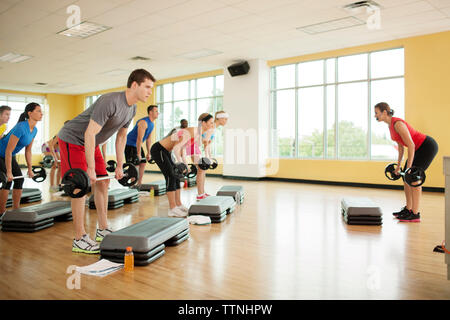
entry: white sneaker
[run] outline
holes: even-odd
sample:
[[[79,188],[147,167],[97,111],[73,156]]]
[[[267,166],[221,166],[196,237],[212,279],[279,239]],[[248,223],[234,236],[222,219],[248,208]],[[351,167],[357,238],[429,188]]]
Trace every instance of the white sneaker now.
[[[90,254],[97,254],[100,252],[100,248],[99,244],[91,239],[90,238],[86,233],[82,238],[78,240],[74,239],[73,242],[72,251],[74,252]]]
[[[172,209],[169,209],[168,216],[171,217],[185,217],[187,216],[187,212],[184,211],[177,207],[176,207]]]
[[[181,205],[176,208],[178,208],[183,211],[187,213],[188,213],[189,209],[184,206],[185,205]]]
[[[101,242],[106,235],[112,233],[112,230],[108,229],[102,229],[104,230],[98,229],[96,231],[96,239],[94,239],[98,242]]]

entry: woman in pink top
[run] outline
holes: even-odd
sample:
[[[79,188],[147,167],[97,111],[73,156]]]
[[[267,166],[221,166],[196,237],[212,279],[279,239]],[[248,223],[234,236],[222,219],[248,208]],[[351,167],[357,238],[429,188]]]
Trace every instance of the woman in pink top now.
[[[398,144],[398,157],[397,168],[395,173],[399,174],[401,163],[403,156],[405,146],[408,150],[408,156],[404,166],[404,173],[408,168],[415,167],[419,167],[425,170],[428,168],[438,151],[438,146],[436,142],[433,138],[413,129],[407,122],[399,118],[393,117],[394,111],[386,102],[380,102],[374,106],[376,121],[382,121],[388,124],[392,140]],[[400,211],[392,214],[403,222],[420,222],[420,213],[419,211],[422,187],[413,187],[404,182],[404,188],[406,200],[406,206]]]

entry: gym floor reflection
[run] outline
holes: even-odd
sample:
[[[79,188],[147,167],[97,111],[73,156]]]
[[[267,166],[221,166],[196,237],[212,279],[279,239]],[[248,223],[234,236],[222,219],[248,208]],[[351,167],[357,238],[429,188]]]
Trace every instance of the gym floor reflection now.
[[[71,253],[73,233],[72,222],[57,222],[50,228],[34,233],[0,233],[0,299],[450,299],[450,294],[443,254],[433,253],[433,248],[444,240],[444,193],[424,193],[422,203],[422,223],[399,223],[390,214],[403,206],[403,191],[330,186],[270,181],[240,181],[207,176],[207,193],[214,194],[222,185],[243,185],[245,192],[244,202],[221,223],[204,226],[190,225],[190,239],[177,246],[167,248],[164,256],[145,267],[136,267],[134,273],[127,273],[122,270],[102,278],[82,275],[79,289],[68,289],[67,284],[69,276],[67,270],[70,265],[84,266],[96,262],[99,256]],[[168,205],[167,196],[142,196],[139,202],[109,211],[110,228],[117,230],[153,216],[167,216]],[[343,221],[340,211],[340,199],[348,196],[369,197],[379,205],[383,213],[383,226],[350,226]],[[41,184],[26,181],[25,187],[42,188],[43,202],[70,199],[49,193],[48,180]],[[86,227],[93,238],[97,222],[96,211],[86,208]],[[196,187],[182,190],[182,200],[187,207],[195,201]],[[145,174],[144,182],[163,179],[161,174]],[[112,181],[111,188],[121,187],[117,182]]]

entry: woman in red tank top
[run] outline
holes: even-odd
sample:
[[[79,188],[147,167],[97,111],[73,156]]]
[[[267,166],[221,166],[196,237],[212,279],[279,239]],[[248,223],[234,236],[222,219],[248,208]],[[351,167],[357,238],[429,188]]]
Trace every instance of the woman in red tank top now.
[[[435,140],[431,137],[419,132],[413,128],[405,121],[399,118],[393,117],[394,111],[386,102],[381,102],[374,106],[375,116],[378,122],[382,121],[388,124],[391,137],[391,139],[397,143],[398,147],[398,159],[395,174],[399,174],[404,153],[404,148],[407,148],[408,156],[404,166],[404,171],[414,166],[426,170],[434,158],[438,150],[438,146]],[[419,210],[422,191],[422,187],[413,187],[404,182],[404,188],[406,201],[406,205],[401,211],[392,213],[396,218],[403,222],[420,222],[420,214]]]

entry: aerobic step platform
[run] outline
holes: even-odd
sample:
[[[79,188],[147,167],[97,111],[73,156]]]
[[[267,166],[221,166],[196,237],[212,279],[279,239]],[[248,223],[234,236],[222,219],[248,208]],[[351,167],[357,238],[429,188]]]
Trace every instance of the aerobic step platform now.
[[[34,188],[25,188],[22,190],[22,194],[20,203],[24,204],[27,203],[37,202],[42,200],[42,193],[40,189]],[[10,190],[8,196],[6,207],[12,207],[13,202],[12,201],[12,190]]]
[[[141,184],[140,188],[139,186],[139,191],[151,191],[153,188],[154,192],[154,195],[157,196],[166,194],[166,181],[164,180],[159,180],[157,181],[151,182],[147,184]]]
[[[348,224],[353,225],[382,225],[382,213],[380,209],[371,199],[367,198],[360,197],[358,198],[354,197],[344,198],[341,201],[341,210],[343,217],[344,221]]]
[[[190,206],[188,213],[190,215],[202,215],[209,216],[212,223],[219,223],[225,220],[226,216],[234,211],[236,203],[233,197],[229,196],[210,196],[205,198]]]
[[[123,206],[128,203],[134,203],[139,201],[139,193],[137,189],[119,188],[120,189],[108,190],[108,209],[114,209],[119,208]],[[92,194],[89,199],[89,209],[96,209],[94,199],[94,194]]]
[[[232,196],[237,203],[242,204],[244,200],[244,190],[242,186],[236,185],[230,185],[226,186],[222,186],[215,195],[220,196]]]
[[[71,205],[70,201],[55,201],[7,211],[2,218],[2,231],[29,232],[35,232],[50,227],[54,224],[54,221],[72,221],[72,216]]]
[[[132,246],[134,257],[134,265],[141,266],[147,265],[165,254],[165,247],[177,245],[189,238],[189,224],[187,220],[183,218],[152,217],[148,219],[109,234],[104,238],[100,245],[100,251],[101,257],[114,262],[123,263],[125,251],[128,246]]]

